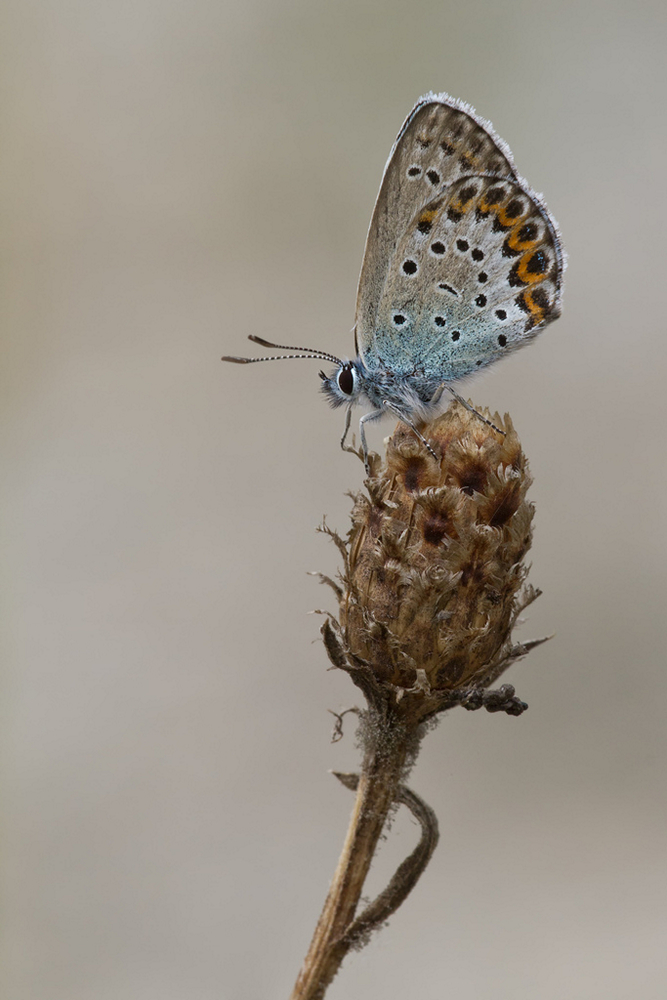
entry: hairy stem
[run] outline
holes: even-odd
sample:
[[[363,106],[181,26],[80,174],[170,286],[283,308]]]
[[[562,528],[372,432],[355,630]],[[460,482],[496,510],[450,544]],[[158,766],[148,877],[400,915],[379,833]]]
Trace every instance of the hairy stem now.
[[[414,756],[416,736],[394,720],[375,718],[374,737],[365,753],[354,806],[344,846],[307,954],[289,1000],[321,1000],[357,936],[347,934],[352,924],[365,880],[392,803],[396,800],[400,782],[408,763]]]

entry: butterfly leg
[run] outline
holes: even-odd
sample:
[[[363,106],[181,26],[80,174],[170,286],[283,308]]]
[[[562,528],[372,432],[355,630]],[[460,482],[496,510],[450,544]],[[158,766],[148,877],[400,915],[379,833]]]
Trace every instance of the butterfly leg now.
[[[350,450],[354,450],[345,444],[351,421],[351,406],[348,406],[346,414],[343,434],[340,443],[341,449],[345,451]]]
[[[364,424],[368,421],[381,418],[385,411],[385,407],[380,407],[362,416],[359,422],[359,427],[362,451],[365,468],[367,475],[370,476],[371,472]]]
[[[423,436],[411,421],[401,412],[399,408],[389,401],[383,401],[384,408],[390,411],[396,415],[398,419],[409,427],[419,439],[436,461],[439,462],[439,458]]]
[[[505,432],[499,428],[492,422],[486,418],[473,407],[448,384],[443,382],[440,392],[441,392],[443,388],[450,392],[455,399],[470,412],[476,415],[481,420],[495,431],[503,436],[506,436]]]
[[[352,445],[346,445],[346,439],[350,428],[352,407],[348,405],[345,421],[344,431],[340,442],[341,448],[344,451],[355,455],[360,458],[362,458],[362,451],[356,447],[354,441],[354,436]]]

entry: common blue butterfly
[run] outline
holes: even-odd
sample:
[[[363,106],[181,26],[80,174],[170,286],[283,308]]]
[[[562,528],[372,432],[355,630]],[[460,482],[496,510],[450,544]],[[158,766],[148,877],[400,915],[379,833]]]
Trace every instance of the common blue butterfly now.
[[[243,363],[304,357],[330,361],[338,367],[329,375],[320,372],[323,391],[333,406],[348,406],[342,444],[344,448],[353,404],[364,403],[371,407],[360,419],[360,434],[365,466],[369,469],[365,424],[389,412],[408,425],[432,452],[416,426],[442,410],[446,390],[469,408],[452,386],[524,345],[560,315],[564,256],[557,226],[541,197],[518,175],[508,146],[470,106],[443,93],[426,95],[417,102],[400,131],[387,162],[368,233],[357,294],[354,361],[318,350],[277,345],[251,334],[250,339],[264,346],[300,353],[262,358],[223,357],[225,361]]]

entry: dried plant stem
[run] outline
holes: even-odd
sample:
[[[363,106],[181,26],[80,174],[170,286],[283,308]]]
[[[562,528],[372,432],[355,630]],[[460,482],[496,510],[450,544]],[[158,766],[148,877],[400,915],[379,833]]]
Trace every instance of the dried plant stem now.
[[[356,917],[344,937],[353,946],[363,946],[369,938],[371,932],[381,927],[405,900],[423,873],[437,845],[439,837],[438,823],[434,811],[418,796],[404,785],[399,785],[395,803],[405,805],[422,828],[420,841],[410,855],[400,864],[386,888]],[[332,772],[346,787],[356,791],[359,779],[358,775]]]
[[[358,784],[356,798],[344,846],[308,952],[291,996],[291,1000],[321,1000],[345,956],[359,936],[347,934],[353,924],[355,913],[369,868],[392,804],[398,797],[400,782],[409,760],[413,759],[415,750],[415,733],[385,718],[379,738],[373,739],[366,751]]]

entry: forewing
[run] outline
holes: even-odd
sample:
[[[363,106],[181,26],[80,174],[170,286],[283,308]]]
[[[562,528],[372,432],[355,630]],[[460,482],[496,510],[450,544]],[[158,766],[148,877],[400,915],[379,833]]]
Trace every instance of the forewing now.
[[[418,211],[410,221],[390,257],[388,271],[377,312],[374,350],[379,366],[400,375],[420,374],[452,382],[520,347],[560,314],[563,257],[557,227],[541,199],[520,180],[474,175],[460,179]]]
[[[357,345],[363,360],[372,361],[367,355],[373,343],[378,306],[396,244],[404,233],[410,221],[443,187],[470,173],[485,173],[513,179],[516,173],[509,148],[494,132],[490,123],[477,116],[471,107],[444,94],[430,94],[420,100],[413,109],[401,129],[389,157],[369,228],[357,295],[356,322]]]

